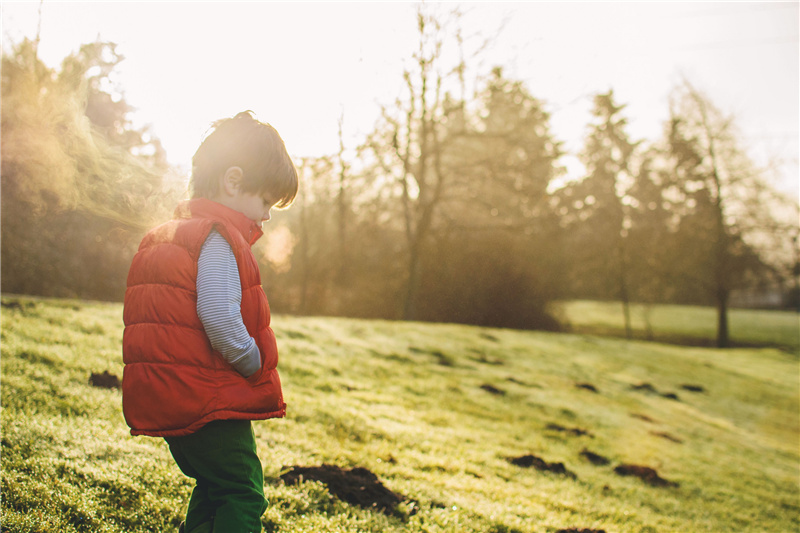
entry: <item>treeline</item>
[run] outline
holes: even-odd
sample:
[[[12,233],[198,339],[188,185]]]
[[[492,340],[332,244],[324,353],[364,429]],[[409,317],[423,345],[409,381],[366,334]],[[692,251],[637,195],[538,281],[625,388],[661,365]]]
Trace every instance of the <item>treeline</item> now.
[[[629,138],[624,106],[611,91],[597,93],[580,158],[587,171],[583,180],[563,183],[563,144],[551,133],[547,105],[498,68],[476,77],[475,89],[467,92],[468,61],[463,53],[446,53],[449,46],[463,47],[464,40],[442,20],[419,11],[419,47],[401,74],[406,94],[383,109],[372,133],[357,147],[342,146],[338,154],[297,160],[302,191],[292,208],[276,215],[256,248],[273,309],[280,312],[456,322],[506,327],[560,329],[548,303],[563,298],[610,299],[631,302],[712,304],[719,308],[719,345],[727,345],[727,308],[734,290],[776,288],[795,306],[797,295],[797,204],[776,193],[745,153],[733,122],[687,82],[675,88],[663,138],[649,141]],[[2,291],[121,300],[130,259],[146,226],[166,217],[187,186],[170,178],[158,140],[130,126],[125,99],[108,87],[108,75],[119,60],[111,43],[93,43],[65,60],[58,72],[47,69],[36,57],[35,43],[25,41],[2,60]]]

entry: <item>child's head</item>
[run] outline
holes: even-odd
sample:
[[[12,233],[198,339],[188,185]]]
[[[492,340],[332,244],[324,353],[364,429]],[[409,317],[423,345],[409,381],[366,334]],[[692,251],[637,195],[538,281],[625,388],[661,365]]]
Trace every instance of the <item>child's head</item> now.
[[[295,198],[298,188],[298,178],[296,169],[287,152],[283,141],[277,131],[270,125],[256,120],[251,111],[244,111],[231,118],[216,121],[213,125],[213,130],[203,141],[193,157],[191,183],[192,197],[213,198],[219,191],[221,179],[230,167],[239,167],[242,172],[242,191],[249,193],[262,195],[267,194],[276,202],[274,206],[278,209],[288,207]]]

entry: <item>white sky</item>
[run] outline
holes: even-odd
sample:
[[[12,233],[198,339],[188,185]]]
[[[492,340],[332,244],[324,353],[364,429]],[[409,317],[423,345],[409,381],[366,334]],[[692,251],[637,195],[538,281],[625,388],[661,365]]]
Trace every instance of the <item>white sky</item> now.
[[[56,67],[65,56],[97,38],[116,42],[126,59],[120,65],[117,79],[129,104],[136,108],[136,124],[149,124],[165,146],[170,162],[188,170],[191,157],[210,123],[248,108],[278,129],[293,157],[332,154],[338,150],[337,121],[343,113],[346,143],[352,147],[371,129],[379,115],[379,104],[389,104],[401,93],[403,65],[417,45],[414,2],[290,2],[46,2],[42,3],[40,58]],[[483,63],[484,72],[497,63],[504,66],[507,77],[524,80],[532,94],[546,103],[554,135],[573,153],[581,149],[593,93],[613,89],[618,102],[626,104],[632,138],[658,139],[668,112],[668,94],[683,76],[708,95],[719,108],[734,115],[756,162],[780,161],[779,186],[797,197],[800,187],[798,168],[800,82],[798,49],[799,2],[565,2],[463,3],[465,31],[492,34],[505,22]],[[3,46],[36,35],[40,1],[1,2]]]

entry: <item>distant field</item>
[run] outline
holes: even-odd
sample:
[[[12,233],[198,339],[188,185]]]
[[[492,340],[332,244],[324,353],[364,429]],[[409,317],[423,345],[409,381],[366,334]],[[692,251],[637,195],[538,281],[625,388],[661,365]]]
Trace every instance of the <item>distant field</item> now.
[[[631,319],[634,338],[655,340],[669,343],[708,346],[714,346],[716,341],[717,314],[715,308],[695,306],[631,304]],[[733,345],[747,347],[774,346],[800,354],[800,314],[790,311],[731,309],[729,313],[729,330]],[[561,318],[567,322],[573,332],[620,337],[625,337],[625,326],[622,306],[619,302],[570,301],[558,303],[555,307]]]
[[[800,390],[797,355],[773,348],[712,349],[603,338],[583,334],[526,332],[451,325],[275,316],[288,418],[255,423],[270,505],[262,521],[268,533],[352,532],[553,533],[558,531],[653,532],[787,532],[800,530]],[[1,529],[8,533],[121,532],[171,532],[178,528],[191,487],[173,463],[163,440],[130,436],[122,418],[120,391],[90,385],[91,373],[121,374],[121,305],[74,301],[39,300],[2,296],[2,454]],[[359,504],[341,490],[349,485],[362,499]],[[293,466],[310,467],[299,484]],[[315,474],[341,474],[320,483]]]

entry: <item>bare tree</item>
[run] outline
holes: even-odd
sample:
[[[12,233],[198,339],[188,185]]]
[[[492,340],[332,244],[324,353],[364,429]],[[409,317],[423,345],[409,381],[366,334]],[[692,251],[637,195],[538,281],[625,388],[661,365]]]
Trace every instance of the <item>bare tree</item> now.
[[[368,142],[380,166],[386,174],[392,178],[400,196],[403,227],[407,250],[406,265],[407,279],[401,314],[404,319],[414,319],[417,315],[417,302],[421,279],[423,249],[431,234],[435,217],[443,201],[449,177],[443,165],[443,153],[447,139],[447,116],[456,109],[447,104],[453,101],[445,93],[445,82],[463,83],[464,64],[463,55],[457,64],[448,66],[443,56],[446,44],[454,44],[448,41],[446,24],[457,24],[460,14],[453,10],[446,19],[429,13],[425,5],[420,5],[417,10],[418,48],[403,74],[405,96],[398,99],[393,108],[384,107],[382,114],[383,124]],[[456,46],[460,46],[462,42],[457,26],[453,34]]]
[[[714,106],[708,98],[685,80],[675,91],[668,130],[672,160],[674,204],[683,209],[681,231],[687,238],[682,241],[690,254],[700,255],[706,260],[694,262],[693,272],[685,271],[691,280],[712,296],[717,307],[717,345],[724,348],[730,345],[728,310],[731,292],[742,284],[748,272],[764,268],[767,239],[778,235],[775,230],[781,227],[775,217],[776,196],[774,189],[766,183],[762,170],[757,168],[742,147],[733,117],[726,115]],[[779,239],[788,237],[784,233]]]

